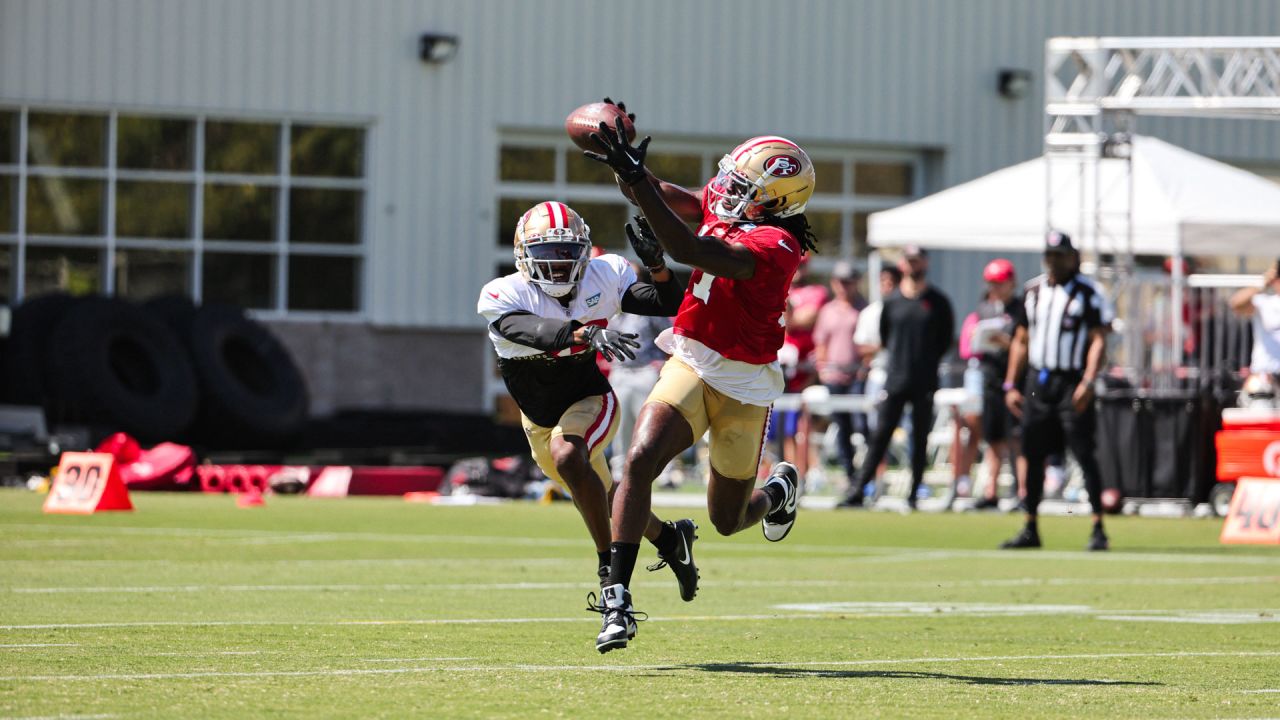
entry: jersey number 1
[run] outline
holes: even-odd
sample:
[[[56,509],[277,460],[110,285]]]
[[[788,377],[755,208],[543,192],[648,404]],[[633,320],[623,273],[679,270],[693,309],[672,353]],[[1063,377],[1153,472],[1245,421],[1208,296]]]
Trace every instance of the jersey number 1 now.
[[[696,298],[700,300],[705,304],[709,304],[710,291],[712,284],[716,277],[704,271],[698,282],[693,285],[692,290],[692,295]]]

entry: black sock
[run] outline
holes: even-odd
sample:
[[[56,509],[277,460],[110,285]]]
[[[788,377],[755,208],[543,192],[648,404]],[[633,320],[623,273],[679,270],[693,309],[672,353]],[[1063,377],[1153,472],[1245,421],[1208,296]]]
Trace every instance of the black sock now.
[[[768,496],[770,501],[769,512],[773,512],[785,502],[785,489],[779,484],[768,484],[760,489]]]
[[[638,555],[639,543],[632,543],[612,542],[611,547],[610,569],[607,584],[621,584],[625,587],[629,588]]]
[[[1101,519],[1099,519],[1094,521],[1093,528],[1093,533],[1103,533],[1103,523]]]
[[[1026,527],[1029,531],[1033,532],[1037,532],[1037,520],[1034,516],[1026,521]]]
[[[598,559],[598,568],[603,569],[607,574],[607,569],[610,564],[610,551],[602,551],[597,553]]]
[[[676,549],[679,535],[672,522],[664,522],[659,535],[656,539],[651,541],[660,554],[666,557],[672,556]]]

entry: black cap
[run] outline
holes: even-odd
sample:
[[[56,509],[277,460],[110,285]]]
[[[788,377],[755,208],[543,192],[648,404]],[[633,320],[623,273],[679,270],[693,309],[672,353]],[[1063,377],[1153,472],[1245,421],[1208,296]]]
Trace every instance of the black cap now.
[[[1066,253],[1075,251],[1075,249],[1070,236],[1063,232],[1056,230],[1051,230],[1046,234],[1045,241],[1045,253],[1062,252]]]

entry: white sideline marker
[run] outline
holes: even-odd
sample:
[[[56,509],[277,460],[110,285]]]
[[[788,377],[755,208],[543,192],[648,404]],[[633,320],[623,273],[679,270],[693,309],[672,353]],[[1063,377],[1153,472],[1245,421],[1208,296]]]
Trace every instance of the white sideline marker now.
[[[287,671],[208,671],[185,673],[161,673],[0,676],[1,682],[18,682],[27,681],[52,682],[118,680],[171,680],[178,679],[296,677],[379,675],[445,672],[562,672],[567,670],[593,672],[607,671],[620,672],[633,672],[637,670],[672,670],[695,669],[691,666],[666,664],[602,666],[598,665],[554,665],[504,664],[488,666],[443,666],[396,668],[342,668]],[[909,664],[937,664],[1073,660],[1097,660],[1143,658],[1169,658],[1174,659],[1220,657],[1236,658],[1251,657],[1278,657],[1280,652],[1247,652],[1181,652],[982,656],[960,657],[928,657],[837,661],[765,662],[744,664],[748,666],[858,667]]]

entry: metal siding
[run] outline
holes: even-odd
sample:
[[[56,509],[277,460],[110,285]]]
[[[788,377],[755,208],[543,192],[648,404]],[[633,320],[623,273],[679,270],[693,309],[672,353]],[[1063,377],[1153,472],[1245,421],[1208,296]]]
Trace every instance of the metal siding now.
[[[391,325],[475,328],[474,293],[490,272],[497,140],[504,128],[557,130],[567,108],[611,93],[639,111],[642,129],[657,137],[728,139],[775,131],[812,143],[938,149],[942,159],[934,191],[1039,153],[1044,38],[1064,34],[1280,34],[1276,2],[1155,1],[891,0],[801,2],[786,19],[774,20],[777,6],[764,0],[656,0],[643,4],[581,0],[382,0],[284,0],[266,3],[249,0],[0,0],[0,100],[286,117],[330,116],[370,120],[365,309],[372,322]],[[1200,152],[1230,159],[1280,163],[1280,123],[1142,118],[1139,128]],[[427,30],[458,33],[459,55],[445,66],[426,66],[416,58],[416,37]],[[1037,75],[1030,96],[1011,102],[995,95],[995,73],[1001,67],[1026,68]],[[970,276],[982,262],[939,255],[934,267],[941,286]],[[598,29],[620,23],[634,29],[620,38]]]

